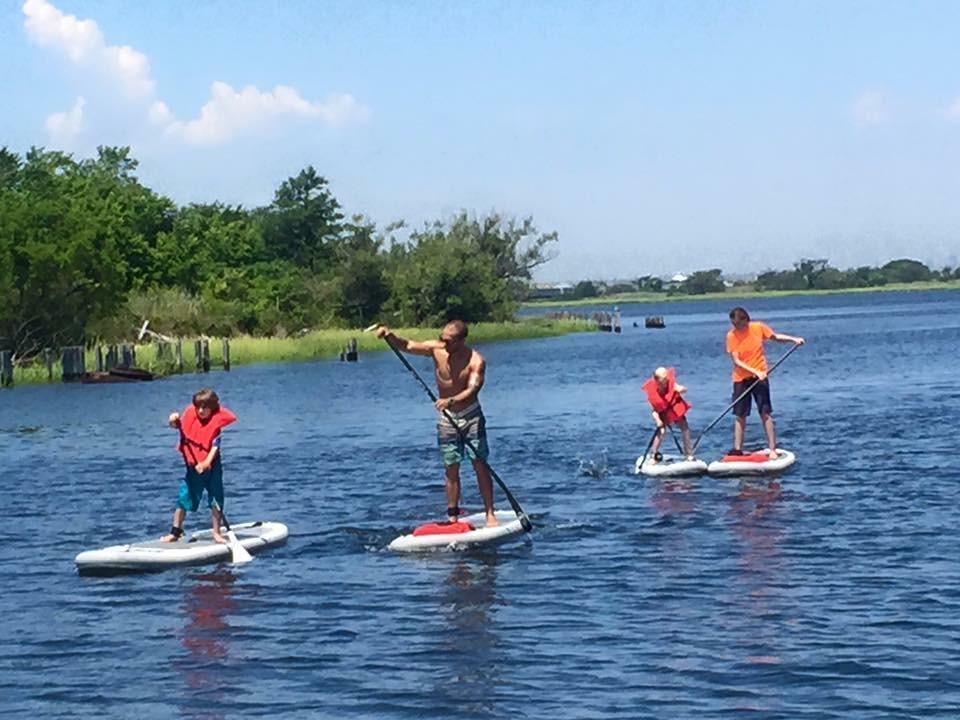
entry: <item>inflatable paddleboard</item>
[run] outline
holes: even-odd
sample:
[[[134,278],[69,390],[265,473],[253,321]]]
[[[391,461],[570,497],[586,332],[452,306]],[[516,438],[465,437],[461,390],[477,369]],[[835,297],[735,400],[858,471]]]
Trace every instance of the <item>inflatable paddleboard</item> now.
[[[782,473],[795,463],[796,459],[794,453],[778,447],[776,458],[771,458],[766,450],[755,451],[744,455],[727,455],[719,460],[710,463],[707,468],[707,472],[713,476],[749,476],[768,475]]]
[[[707,463],[699,458],[688,460],[684,457],[679,457],[664,455],[662,459],[655,463],[643,456],[638,457],[634,469],[635,474],[643,474],[650,477],[687,477],[703,475],[707,472]]]
[[[217,543],[212,540],[212,529],[195,533],[176,542],[163,543],[157,539],[82,552],[76,556],[75,563],[80,574],[108,574],[156,571],[176,566],[207,564],[231,560],[231,553],[228,545]],[[232,529],[245,549],[252,554],[287,541],[288,528],[281,523],[261,521],[231,525]]]
[[[441,550],[459,550],[480,546],[494,545],[509,541],[524,533],[519,517],[513,511],[502,510],[495,513],[500,524],[493,527],[485,527],[485,513],[479,513],[463,516],[455,523],[446,522],[425,524],[415,528],[411,534],[403,535],[393,540],[389,545],[389,549],[400,552],[415,552]]]

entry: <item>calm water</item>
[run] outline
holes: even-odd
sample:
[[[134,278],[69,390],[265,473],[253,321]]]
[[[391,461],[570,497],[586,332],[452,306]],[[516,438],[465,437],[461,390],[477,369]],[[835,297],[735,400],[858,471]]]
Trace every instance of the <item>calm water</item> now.
[[[142,385],[22,387],[0,394],[0,471],[5,481],[7,519],[1,524],[0,717],[149,718],[324,717],[403,718],[727,718],[957,718],[960,714],[960,552],[956,428],[960,292],[768,300],[748,303],[754,316],[809,341],[773,375],[773,399],[783,445],[799,454],[794,470],[778,481],[653,482],[628,474],[651,432],[638,384],[658,364],[675,365],[694,405],[690,418],[697,433],[729,402],[726,302],[625,307],[625,332],[484,346],[490,370],[484,394],[495,465],[537,525],[529,541],[482,553],[400,557],[384,550],[392,536],[444,511],[431,405],[392,354],[367,355],[356,366],[333,362],[251,367]],[[77,577],[72,560],[79,550],[161,534],[168,528],[180,470],[165,417],[208,381],[241,419],[225,439],[227,511],[234,520],[275,519],[290,525],[290,543],[240,568],[227,565],[107,579]],[[725,419],[702,443],[708,460],[730,446],[730,419]],[[595,478],[579,473],[580,460],[603,466],[610,472]],[[643,330],[646,314],[664,314],[666,330]],[[464,479],[467,504],[479,506],[470,472]],[[190,529],[207,526],[206,513],[188,519]],[[762,437],[755,416],[748,426],[752,441]]]

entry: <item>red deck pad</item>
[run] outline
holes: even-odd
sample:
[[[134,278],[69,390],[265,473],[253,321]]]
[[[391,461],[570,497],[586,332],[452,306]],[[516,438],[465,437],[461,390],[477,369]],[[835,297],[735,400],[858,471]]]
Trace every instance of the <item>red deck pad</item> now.
[[[726,455],[722,458],[722,462],[739,462],[762,463],[776,458],[772,458],[766,453],[751,453],[753,454],[737,455]]]
[[[413,532],[414,536],[449,534],[461,534],[475,530],[474,526],[469,523],[458,521],[451,523],[432,523],[423,525],[416,528]]]

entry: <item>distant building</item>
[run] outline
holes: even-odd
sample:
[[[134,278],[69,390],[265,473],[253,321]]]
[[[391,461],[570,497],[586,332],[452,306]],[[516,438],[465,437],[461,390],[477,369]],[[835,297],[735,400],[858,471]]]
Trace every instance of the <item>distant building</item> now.
[[[686,281],[689,277],[684,274],[678,272],[671,277],[670,280],[671,283],[680,284]]]
[[[528,294],[528,299],[533,300],[553,299],[571,295],[573,294],[574,286],[568,283],[536,283],[531,285]]]

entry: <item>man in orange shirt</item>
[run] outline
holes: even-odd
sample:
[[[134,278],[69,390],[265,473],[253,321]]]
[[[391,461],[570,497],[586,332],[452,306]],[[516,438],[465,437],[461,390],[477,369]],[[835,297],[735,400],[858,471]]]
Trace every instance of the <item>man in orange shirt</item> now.
[[[773,418],[766,359],[764,353],[763,342],[768,339],[780,342],[791,342],[799,345],[805,343],[803,338],[774,332],[766,323],[751,320],[745,308],[736,307],[728,313],[734,329],[728,331],[726,338],[726,350],[733,361],[733,401],[738,398],[752,385],[751,392],[737,402],[733,410],[735,418],[733,448],[729,454],[736,455],[742,454],[746,420],[750,412],[752,396],[759,412],[767,439],[770,458],[777,457],[776,432]]]

